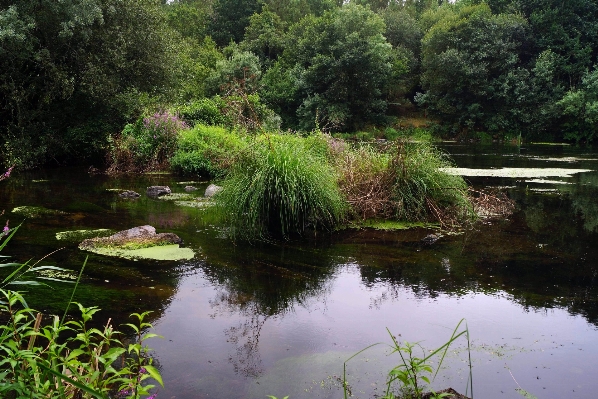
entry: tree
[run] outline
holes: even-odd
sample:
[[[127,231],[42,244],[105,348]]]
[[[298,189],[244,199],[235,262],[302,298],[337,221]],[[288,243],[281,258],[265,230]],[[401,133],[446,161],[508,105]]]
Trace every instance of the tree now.
[[[164,20],[159,2],[151,0],[128,1],[110,0],[73,0],[57,2],[52,0],[0,1],[0,138],[2,142],[2,157],[7,163],[31,166],[53,159],[57,160],[72,157],[84,157],[97,154],[106,143],[107,134],[121,125],[126,118],[138,112],[144,98],[164,96],[173,84],[172,66],[176,61],[176,51],[174,39]]]
[[[227,45],[231,42],[238,43],[242,40],[245,32],[245,28],[249,25],[250,18],[254,13],[258,13],[261,8],[261,3],[257,0],[215,0],[209,31],[213,39],[218,45],[223,47]]]
[[[586,73],[583,77],[579,88],[569,90],[557,104],[564,118],[563,126],[565,130],[564,139],[573,140],[578,143],[582,142],[589,143],[595,142],[598,138],[598,67],[594,66],[593,70]]]
[[[423,40],[422,48],[423,60],[422,86],[426,91],[417,97],[418,103],[428,108],[456,127],[477,130],[482,129],[493,133],[516,132],[521,128],[524,117],[523,112],[531,99],[527,94],[529,90],[529,72],[519,56],[529,41],[529,32],[527,22],[520,16],[512,14],[493,15],[486,4],[470,6],[446,5],[439,10],[442,16],[429,30]]]
[[[255,14],[251,16],[249,25],[246,29],[244,39],[240,45],[241,49],[252,52],[260,57],[261,62],[267,66],[277,59],[284,49],[285,25],[278,15],[268,10],[268,6],[264,6],[264,8],[260,14]]]
[[[363,124],[380,122],[386,110],[385,91],[392,73],[392,48],[383,35],[385,27],[383,20],[369,9],[351,4],[327,12],[321,17],[306,17],[289,31],[289,43],[276,70],[278,81],[277,87],[294,85],[292,92],[299,106],[295,115],[281,115],[286,124],[285,118],[293,119],[297,118],[299,128],[312,129],[317,125],[330,129],[355,129]],[[277,80],[271,75],[265,80],[266,86],[265,90],[272,94],[275,85],[268,86],[268,82]],[[274,103],[274,108],[282,109],[281,102],[271,95],[264,96]],[[287,95],[283,93],[284,101],[288,101]]]

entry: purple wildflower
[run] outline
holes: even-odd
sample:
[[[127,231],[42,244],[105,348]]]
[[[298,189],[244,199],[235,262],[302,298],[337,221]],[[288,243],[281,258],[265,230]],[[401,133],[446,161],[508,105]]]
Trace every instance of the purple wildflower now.
[[[157,393],[155,393],[153,394],[147,398],[145,399],[155,399],[157,397]]]
[[[8,169],[4,174],[0,175],[0,181],[5,179],[9,178],[12,171],[14,167],[15,166],[12,166],[8,168]]]

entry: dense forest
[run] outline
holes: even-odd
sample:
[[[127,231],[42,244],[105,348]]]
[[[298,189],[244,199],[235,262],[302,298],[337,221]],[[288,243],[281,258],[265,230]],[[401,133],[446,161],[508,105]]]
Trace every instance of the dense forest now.
[[[45,164],[97,160],[127,124],[158,111],[195,114],[202,123],[266,130],[351,132],[395,126],[404,112],[418,112],[434,121],[434,132],[445,137],[472,137],[483,134],[498,138],[519,137],[529,140],[566,140],[579,143],[594,143],[598,130],[598,3],[593,0],[360,0],[18,0],[0,0],[0,154],[3,164],[27,168]]]

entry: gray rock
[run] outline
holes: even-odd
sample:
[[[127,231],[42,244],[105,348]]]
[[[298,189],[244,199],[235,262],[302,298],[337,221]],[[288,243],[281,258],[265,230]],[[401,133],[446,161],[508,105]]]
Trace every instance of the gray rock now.
[[[190,192],[197,190],[197,188],[193,186],[185,186],[185,191]]]
[[[136,198],[140,197],[140,194],[134,191],[130,190],[126,190],[121,192],[118,194],[121,198]]]
[[[221,188],[223,187],[212,184],[210,184],[206,189],[205,193],[205,197],[211,197],[221,190],[223,189]]]
[[[167,186],[149,186],[151,187],[147,187],[147,189],[146,194],[150,197],[158,197],[162,195],[172,194],[171,193],[171,189]]]
[[[141,248],[145,248],[153,246],[168,244],[179,244],[183,242],[180,237],[173,233],[156,233],[155,227],[148,225],[144,225],[121,231],[110,236],[87,239],[82,242],[79,246],[80,249],[88,250],[100,247],[125,248],[133,244]]]

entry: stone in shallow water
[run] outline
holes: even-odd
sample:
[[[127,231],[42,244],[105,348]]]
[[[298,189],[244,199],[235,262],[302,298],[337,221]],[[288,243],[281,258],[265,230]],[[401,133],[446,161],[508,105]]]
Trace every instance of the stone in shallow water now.
[[[178,244],[183,241],[175,234],[171,233],[156,233],[154,226],[145,225],[122,231],[107,237],[101,237],[84,240],[79,246],[80,249],[103,255],[120,257],[130,259],[180,260],[193,258],[194,254],[192,250],[187,248],[180,248]]]
[[[158,197],[162,195],[172,194],[171,193],[171,189],[167,186],[149,186],[151,187],[147,187],[147,189],[146,194],[150,197]]]
[[[212,184],[211,184],[206,188],[204,196],[209,198],[213,196],[222,189],[222,188],[223,187]]]

